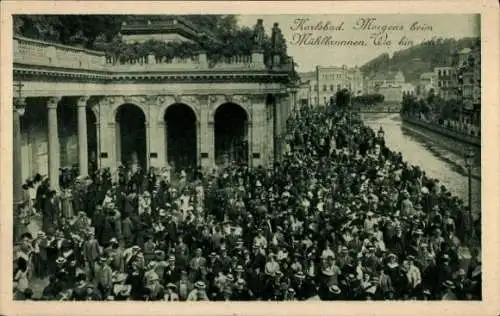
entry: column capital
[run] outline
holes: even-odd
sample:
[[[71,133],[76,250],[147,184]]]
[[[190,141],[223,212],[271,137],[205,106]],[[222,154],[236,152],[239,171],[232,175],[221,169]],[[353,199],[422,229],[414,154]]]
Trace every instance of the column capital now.
[[[87,101],[88,101],[90,97],[88,96],[80,96],[77,101],[77,106],[80,107],[86,107],[87,105]]]
[[[62,97],[50,97],[48,101],[47,102],[47,108],[50,109],[57,109],[58,103],[60,102],[61,98]]]

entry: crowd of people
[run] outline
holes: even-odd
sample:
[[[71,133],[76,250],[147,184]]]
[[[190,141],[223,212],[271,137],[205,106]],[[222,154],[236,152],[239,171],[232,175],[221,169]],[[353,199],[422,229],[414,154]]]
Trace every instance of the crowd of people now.
[[[386,147],[383,136],[363,124],[359,118],[344,110],[328,112],[303,106],[289,118],[282,159],[270,167],[229,164],[210,170],[198,168],[195,172],[174,174],[168,169],[144,171],[120,168],[115,178],[108,169],[100,170],[87,177],[79,177],[66,187],[70,194],[63,196],[50,188],[48,179],[39,176],[26,182],[27,200],[23,208],[42,214],[42,231],[23,234],[15,254],[14,295],[18,300],[77,300],[216,301],[373,300],[481,300],[481,252],[473,247],[469,255],[463,246],[471,231],[463,202],[418,167],[409,165],[402,156]],[[50,279],[40,298],[33,294],[32,279]]]

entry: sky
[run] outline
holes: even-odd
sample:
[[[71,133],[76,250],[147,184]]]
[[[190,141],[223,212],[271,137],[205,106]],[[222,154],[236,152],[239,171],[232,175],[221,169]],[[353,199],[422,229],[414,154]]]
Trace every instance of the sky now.
[[[303,72],[315,70],[316,65],[327,66],[340,66],[345,65],[349,67],[360,66],[383,53],[393,53],[419,43],[437,38],[447,38],[480,37],[479,15],[469,14],[426,14],[412,15],[406,14],[372,15],[288,15],[242,15],[238,17],[239,25],[253,27],[259,18],[263,19],[265,31],[270,35],[273,23],[277,22],[287,43],[288,53],[299,66],[298,71]],[[326,29],[315,28],[319,24],[327,25]]]

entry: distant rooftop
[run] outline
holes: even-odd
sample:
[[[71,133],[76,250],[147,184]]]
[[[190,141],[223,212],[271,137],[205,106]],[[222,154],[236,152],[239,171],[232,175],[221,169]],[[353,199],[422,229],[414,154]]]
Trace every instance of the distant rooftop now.
[[[179,17],[180,18],[173,18],[169,20],[156,21],[152,20],[148,20],[130,23],[123,23],[120,32],[123,35],[133,35],[166,34],[176,33],[192,40],[197,41],[204,35],[214,40],[218,40],[215,35],[205,30],[201,30],[192,23]]]

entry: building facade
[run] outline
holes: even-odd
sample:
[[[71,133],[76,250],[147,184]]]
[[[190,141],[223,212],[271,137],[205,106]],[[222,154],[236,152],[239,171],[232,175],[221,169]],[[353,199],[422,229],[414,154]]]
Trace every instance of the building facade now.
[[[37,173],[48,175],[53,189],[58,189],[60,168],[78,164],[80,175],[87,175],[90,168],[110,168],[112,172],[120,166],[138,165],[144,168],[172,166],[178,169],[196,167],[210,168],[229,160],[255,166],[272,164],[279,155],[281,146],[278,140],[285,129],[285,123],[295,101],[294,90],[288,89],[290,70],[278,67],[266,68],[262,51],[248,56],[237,56],[233,59],[209,64],[207,55],[202,52],[193,60],[161,62],[149,55],[147,63],[110,64],[104,53],[18,37],[14,37],[14,108],[23,110],[14,111],[14,161],[20,161],[14,168],[14,188],[20,188],[21,182]]]
[[[435,93],[437,93],[438,81],[438,77],[436,72],[425,72],[420,75],[419,82],[418,90],[420,96],[425,97],[429,94],[432,89]]]
[[[397,103],[401,102],[403,94],[408,88],[406,84],[404,74],[400,71],[395,72],[377,73],[374,77],[365,79],[367,85],[367,89],[365,89],[365,93],[370,94],[378,93],[383,95],[385,102],[393,103]]]
[[[437,94],[445,100],[449,100],[457,97],[457,77],[456,68],[449,66],[442,67],[436,67],[434,70],[435,76],[437,79]]]
[[[313,105],[327,105],[331,97],[335,95],[338,90],[345,89],[349,89],[354,95],[362,94],[363,90],[363,77],[361,72],[358,67],[350,68],[344,65],[340,67],[330,66],[331,67],[321,66],[317,66],[317,70],[300,74],[301,79],[304,81],[309,82],[311,91],[312,91],[311,101]],[[304,91],[310,90],[304,88]]]
[[[463,100],[464,110],[467,114],[466,116],[467,120],[474,124],[479,125],[480,123],[481,97],[481,52],[480,45],[478,44],[470,48],[466,48],[458,53],[457,84],[459,97]]]

